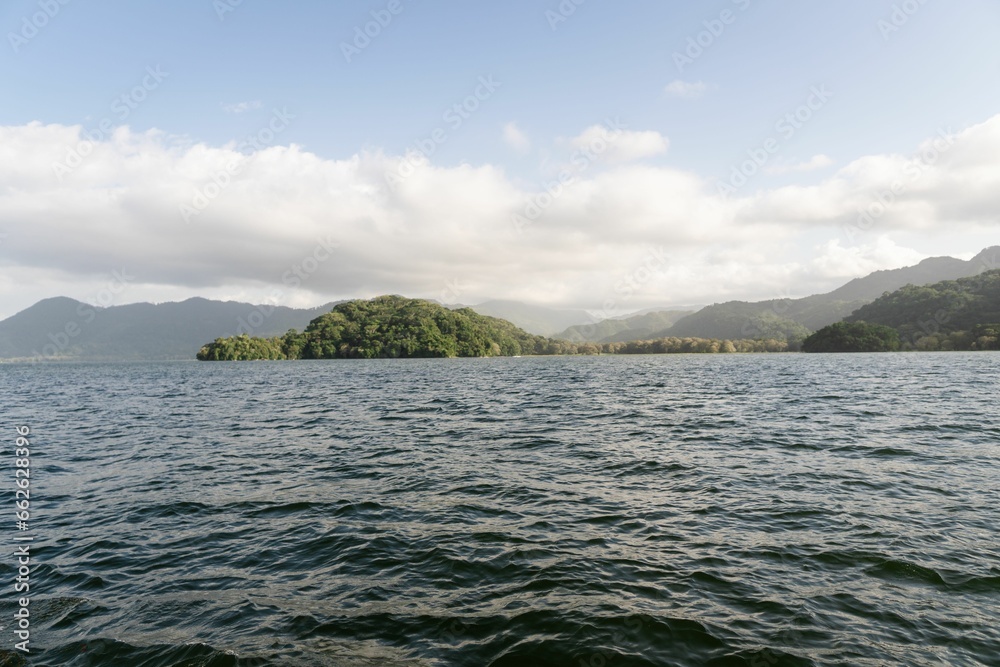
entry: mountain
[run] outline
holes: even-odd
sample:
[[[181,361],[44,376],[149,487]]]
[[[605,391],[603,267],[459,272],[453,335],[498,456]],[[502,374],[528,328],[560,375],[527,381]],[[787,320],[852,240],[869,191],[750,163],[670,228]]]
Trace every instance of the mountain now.
[[[905,347],[910,346],[920,349],[996,349],[997,337],[1000,332],[1000,269],[973,276],[921,286],[908,285],[894,292],[886,294],[858,310],[847,319],[847,323],[864,323],[891,327],[898,332]]]
[[[577,343],[586,342],[606,343],[615,342],[625,342],[650,338],[655,333],[673,325],[680,319],[692,313],[692,311],[661,311],[634,315],[629,317],[603,320],[595,323],[577,325],[570,327],[552,337]]]
[[[593,318],[585,310],[556,309],[530,305],[514,301],[494,300],[470,307],[476,312],[482,315],[503,319],[532,334],[544,336],[550,336],[571,326],[588,322]]]
[[[936,257],[927,259],[914,266],[894,270],[878,271],[866,277],[853,280],[842,287],[824,296],[840,301],[873,301],[887,292],[893,292],[907,285],[925,285],[977,275],[982,272],[1000,268],[1000,246],[994,246],[984,250],[971,260],[965,261],[949,257]]]
[[[810,334],[812,330],[793,317],[786,316],[788,304],[777,302],[768,302],[769,306],[739,302],[732,302],[716,306],[711,306],[693,315],[683,318],[673,326],[655,334],[654,337],[708,337],[734,340],[739,339],[770,339],[794,341],[800,341]],[[713,332],[710,337],[700,332]],[[851,312],[845,306],[843,312]]]
[[[856,310],[885,294],[899,289],[909,284],[924,285],[976,275],[988,270],[1000,268],[1000,246],[994,246],[983,251],[969,261],[946,257],[929,258],[915,266],[876,272],[863,278],[856,279],[829,293],[797,299],[782,299],[751,303],[738,301],[712,305],[678,321],[675,325],[655,333],[653,337],[764,338],[786,331],[797,335],[801,333],[795,325],[814,331],[849,317]]]
[[[676,311],[680,312],[693,313],[705,307],[704,304],[697,305],[687,304],[671,304],[655,307],[651,307],[621,315],[615,316],[607,319],[618,319],[616,320],[628,319],[637,316],[660,312]]]
[[[298,309],[194,298],[178,303],[149,304],[145,303],[100,308],[64,297],[43,300],[0,323],[0,358],[144,359],[149,360],[190,359],[205,341],[244,332],[264,336],[282,334],[291,328],[302,329],[309,321],[333,308],[333,303],[311,309]]]
[[[205,342],[243,333],[261,337],[279,336],[290,329],[302,330],[310,321],[334,308],[333,303],[309,310],[192,298],[180,303],[149,304],[145,303],[99,308],[64,297],[46,299],[0,322],[0,359],[25,358],[75,359],[190,359]],[[552,309],[508,301],[490,301],[471,308],[479,314],[504,319],[533,334],[548,336],[555,334],[570,341],[607,345],[638,340],[669,338],[799,340],[807,333],[844,319],[885,294],[912,284],[919,286],[970,277],[991,269],[1000,269],[1000,245],[985,250],[970,261],[942,257],[928,259],[915,266],[889,271],[881,271],[851,282],[830,293],[803,298],[717,304],[685,316],[675,310],[638,314],[588,325],[592,318],[586,311]]]

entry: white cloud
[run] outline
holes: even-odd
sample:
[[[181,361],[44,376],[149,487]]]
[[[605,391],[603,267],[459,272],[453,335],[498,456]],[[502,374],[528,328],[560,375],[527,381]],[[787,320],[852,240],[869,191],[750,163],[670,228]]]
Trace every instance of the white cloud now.
[[[769,166],[765,169],[766,173],[774,175],[793,173],[799,173],[812,171],[824,168],[833,164],[833,159],[823,153],[812,157],[810,160],[797,163],[779,163]]]
[[[863,277],[879,270],[894,269],[915,265],[928,257],[912,249],[899,246],[887,236],[883,235],[875,239],[873,243],[854,246],[843,246],[840,239],[829,240],[819,248],[820,253],[811,263],[817,275],[834,279],[842,279],[846,277]]]
[[[899,239],[912,234],[946,233],[949,241],[1000,235],[1000,120],[999,116],[949,138],[925,143],[912,155],[872,155],[855,160],[813,187],[786,186],[722,201],[710,180],[678,169],[628,162],[665,152],[669,142],[657,132],[625,132],[609,141],[598,126],[565,143],[581,149],[605,140],[607,162],[580,172],[553,197],[540,187],[526,188],[493,165],[442,167],[423,162],[392,191],[386,187],[385,174],[397,170],[403,157],[367,151],[339,160],[324,159],[295,145],[267,147],[250,159],[232,147],[186,143],[159,132],[135,133],[121,127],[103,142],[86,143],[78,126],[31,124],[0,129],[0,267],[0,317],[41,298],[61,294],[84,300],[98,293],[112,271],[126,269],[137,279],[115,302],[243,295],[264,297],[280,289],[282,303],[321,303],[331,299],[393,293],[436,299],[455,279],[463,289],[453,299],[467,304],[490,298],[509,298],[559,305],[599,308],[611,298],[622,311],[673,303],[696,303],[824,292],[871,271],[914,263],[924,256]],[[329,237],[341,246],[297,287],[283,279]],[[666,269],[633,288],[621,289],[652,247],[667,255]],[[208,207],[186,224],[178,210],[199,192],[214,192]],[[82,164],[59,180],[52,166],[85,147]],[[544,205],[519,235],[511,219],[541,201]],[[240,166],[226,187],[211,186],[230,165]],[[863,230],[858,225],[859,211],[877,210],[883,208]]]
[[[1000,201],[1000,119],[999,115],[956,134],[944,129],[908,155],[890,154],[865,156],[850,163],[815,187],[789,186],[759,193],[749,200],[745,213],[749,220],[786,224],[838,226],[851,232],[881,235],[891,230],[928,231],[949,229],[998,230]]]
[[[262,102],[258,100],[246,101],[233,104],[229,104],[223,105],[223,109],[228,113],[233,113],[238,114],[261,108]]]
[[[518,152],[523,154],[528,152],[531,147],[531,143],[527,136],[520,130],[514,122],[508,122],[503,129],[503,137],[506,144]]]
[[[689,82],[681,80],[675,80],[665,87],[664,92],[671,96],[686,99],[693,99],[701,97],[710,89],[709,85],[701,81],[695,82]]]
[[[595,125],[586,129],[579,135],[569,141],[570,146],[579,151],[588,152],[609,163],[626,163],[665,153],[669,147],[669,140],[656,131],[631,131],[626,129],[612,128],[600,125]]]

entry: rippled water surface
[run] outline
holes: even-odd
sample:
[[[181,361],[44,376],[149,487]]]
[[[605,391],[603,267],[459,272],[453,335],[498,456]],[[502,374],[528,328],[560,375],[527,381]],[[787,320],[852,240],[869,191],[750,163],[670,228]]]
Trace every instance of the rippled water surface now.
[[[211,364],[0,365],[6,488],[13,489],[14,426],[32,427],[32,492],[31,653],[26,664],[12,657],[15,596],[9,583],[0,597],[0,664],[162,666],[430,665],[607,667],[653,665],[1000,665],[1000,354],[688,356]],[[17,576],[10,546],[0,564],[4,582]],[[15,535],[12,496],[7,541]]]

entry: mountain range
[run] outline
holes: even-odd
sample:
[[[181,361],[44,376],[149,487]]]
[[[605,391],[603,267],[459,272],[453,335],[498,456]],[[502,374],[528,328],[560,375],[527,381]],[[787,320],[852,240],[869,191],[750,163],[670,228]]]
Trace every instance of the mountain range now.
[[[64,297],[43,300],[0,323],[0,358],[91,359],[139,359],[150,360],[191,359],[200,346],[216,338],[244,333],[260,336],[281,335],[291,328],[301,329],[313,319],[331,310],[337,302],[311,309],[301,309],[192,298],[182,302],[157,304],[141,303],[101,308]]]
[[[877,271],[865,277],[853,280],[832,292],[798,299],[780,299],[757,302],[733,301],[709,306],[690,314],[659,330],[649,332],[645,320],[635,319],[635,330],[623,329],[615,320],[605,320],[592,327],[567,329],[555,337],[581,342],[577,338],[584,333],[590,336],[582,339],[591,342],[611,342],[668,337],[697,337],[721,339],[774,338],[800,339],[809,333],[842,320],[886,293],[895,291],[907,285],[925,285],[973,276],[988,270],[1000,268],[1000,246],[994,246],[983,251],[969,261],[948,257],[929,258],[914,266],[891,270]]]
[[[577,343],[586,342],[625,342],[647,338],[655,338],[656,333],[671,327],[684,317],[691,315],[693,311],[666,310],[639,314],[624,318],[607,319],[589,324],[580,324],[569,327],[553,337]]]
[[[0,322],[0,359],[83,359],[150,360],[191,359],[202,345],[218,338],[246,333],[260,337],[279,336],[293,328],[302,331],[311,320],[331,310],[339,301],[315,308],[303,309],[192,298],[182,302],[156,304],[142,303],[101,308],[64,297],[45,299]],[[692,337],[726,339],[766,338],[801,339],[810,332],[842,320],[883,295],[908,285],[925,285],[977,275],[985,270],[1000,268],[1000,246],[994,246],[968,261],[946,257],[930,258],[913,267],[878,272],[852,281],[830,293],[798,299],[782,299],[753,303],[736,301],[712,305],[693,312],[672,309],[595,322],[585,310],[551,309],[510,301],[492,301],[471,307],[480,314],[505,319],[531,333],[578,342],[622,342],[670,337]]]

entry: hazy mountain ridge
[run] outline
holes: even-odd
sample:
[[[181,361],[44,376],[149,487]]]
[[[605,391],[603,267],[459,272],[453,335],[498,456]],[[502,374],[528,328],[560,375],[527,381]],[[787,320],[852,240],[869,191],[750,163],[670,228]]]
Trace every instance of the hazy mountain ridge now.
[[[294,309],[289,307],[213,301],[198,297],[179,302],[158,304],[142,303],[100,308],[65,297],[58,297],[44,300],[0,322],[0,358],[91,359],[189,359],[206,340],[245,332],[265,336],[282,334],[291,328],[303,328],[309,321],[331,309],[335,302],[311,309]]]
[[[693,313],[693,311],[676,311],[672,310],[643,313],[624,318],[608,319],[589,324],[581,324],[570,327],[552,337],[577,343],[586,342],[608,343],[613,342],[625,342],[650,338],[657,332],[674,325],[680,319]]]
[[[969,261],[946,257],[927,258],[915,266],[875,272],[863,278],[856,279],[829,293],[797,299],[779,299],[760,302],[748,302],[736,301],[709,306],[679,321],[671,327],[655,333],[654,338],[665,336],[719,338],[767,337],[783,329],[800,334],[797,325],[809,331],[815,331],[849,317],[853,313],[886,293],[893,292],[910,284],[923,285],[973,276],[991,269],[1000,268],[1000,246],[993,246],[984,250]]]
[[[577,342],[624,342],[671,337],[693,337],[717,339],[770,338],[800,340],[810,333],[849,317],[852,313],[888,292],[893,292],[909,284],[923,285],[972,276],[987,270],[1000,268],[1000,246],[993,246],[984,250],[969,261],[948,257],[928,258],[916,265],[898,269],[877,271],[862,278],[858,278],[831,292],[797,299],[777,299],[758,302],[733,301],[707,306],[657,328],[648,326],[656,317],[641,319],[639,314],[624,318],[608,319],[595,323],[570,327],[553,337]],[[675,311],[645,311],[642,316],[663,316],[666,321]]]
[[[309,309],[215,301],[197,297],[182,302],[157,304],[143,303],[100,308],[65,297],[46,299],[0,322],[0,358],[91,359],[189,359],[207,341],[244,333],[261,337],[279,336],[291,329],[301,330],[317,317],[330,311],[340,301]],[[613,343],[674,337],[731,340],[751,338],[796,340],[804,334],[850,317],[855,311],[883,295],[911,284],[919,286],[973,276],[990,269],[1000,268],[1000,246],[993,246],[968,261],[951,258],[930,258],[913,267],[878,272],[852,281],[830,293],[797,299],[780,299],[754,303],[737,301],[712,305],[693,313],[666,310],[650,312],[588,324],[592,318],[586,311],[548,308],[509,301],[490,301],[471,308],[479,314],[504,319],[535,335],[551,335],[574,342]]]
[[[842,301],[851,301],[864,300],[871,302],[888,292],[893,292],[907,285],[925,285],[972,276],[986,271],[1000,268],[1000,246],[993,246],[984,250],[972,259],[967,261],[948,257],[935,257],[926,259],[914,266],[891,270],[877,271],[863,278],[856,279],[826,295],[832,299]]]
[[[543,336],[550,336],[569,327],[583,323],[592,319],[587,311],[576,309],[556,309],[504,300],[493,300],[469,307],[481,315],[503,319],[508,321],[530,333]]]

